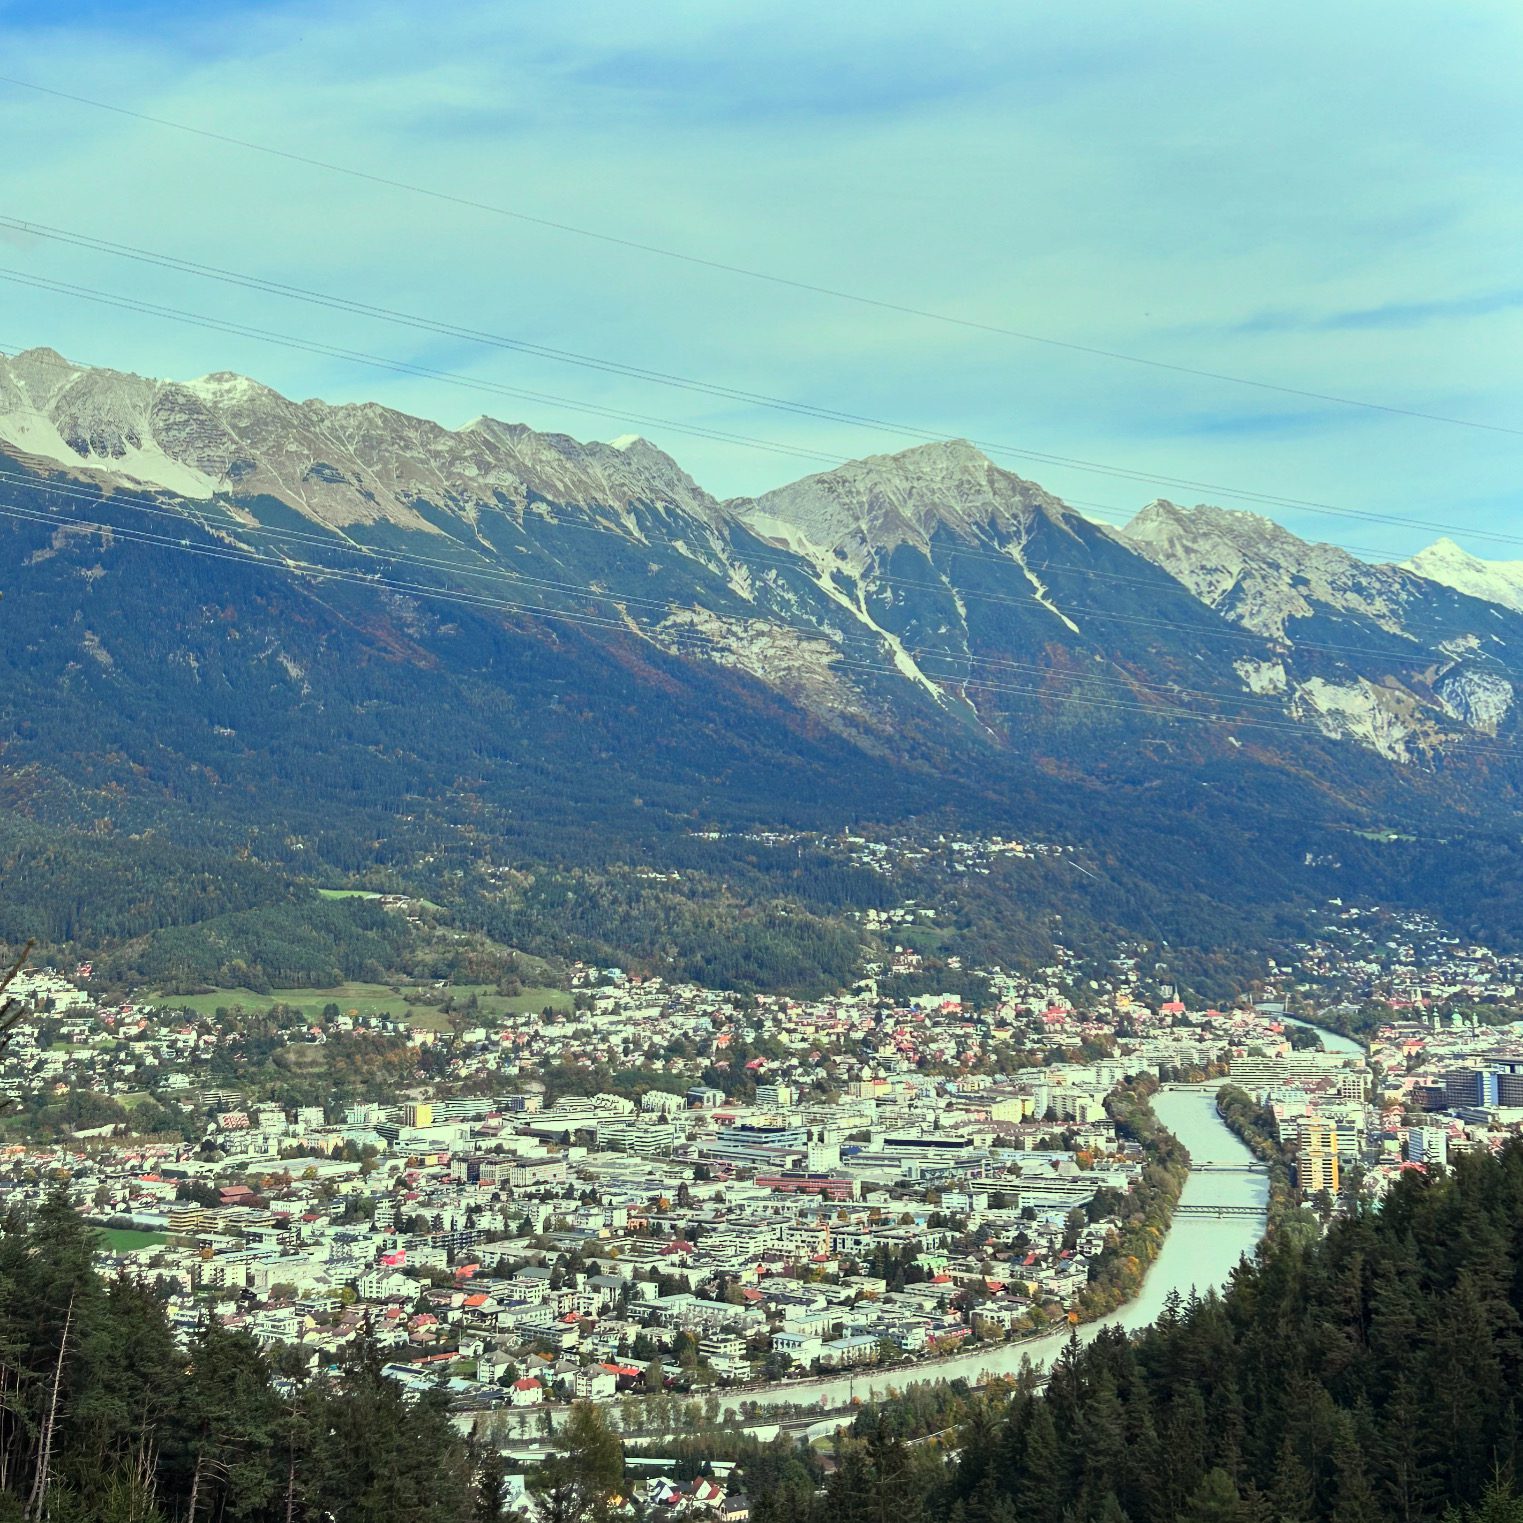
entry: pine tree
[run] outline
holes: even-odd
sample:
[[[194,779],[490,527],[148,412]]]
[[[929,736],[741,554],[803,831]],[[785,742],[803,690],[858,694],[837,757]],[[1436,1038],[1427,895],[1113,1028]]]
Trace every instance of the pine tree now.
[[[1095,1523],[1131,1523],[1128,1515],[1121,1505],[1115,1493],[1111,1492],[1104,1496],[1097,1511],[1093,1515]]]
[[[1060,1523],[1064,1500],[1061,1489],[1060,1472],[1061,1460],[1057,1430],[1049,1403],[1045,1399],[1032,1402],[1024,1436],[1018,1482],[1014,1491],[1017,1513],[1024,1523]]]
[[[1177,1516],[1177,1523],[1248,1523],[1248,1513],[1233,1482],[1224,1470],[1217,1468],[1207,1472],[1192,1493],[1185,1507]]]
[[[1364,1448],[1354,1422],[1347,1414],[1340,1414],[1333,1450],[1333,1504],[1330,1523],[1384,1523],[1382,1511],[1377,1502],[1365,1467]]]
[[[181,1463],[190,1469],[188,1520],[193,1523],[204,1514],[240,1519],[257,1518],[280,1489],[280,1471],[271,1459],[282,1407],[271,1389],[268,1370],[259,1349],[246,1334],[226,1332],[211,1318],[201,1328],[191,1350],[189,1377],[181,1392],[184,1411],[176,1428],[186,1436],[186,1453]]]
[[[1269,1499],[1271,1514],[1277,1523],[1313,1523],[1317,1515],[1316,1494],[1312,1476],[1286,1434],[1282,1439],[1279,1453],[1269,1489]]]
[[[473,1523],[502,1523],[508,1512],[508,1491],[506,1466],[501,1452],[490,1446],[482,1457],[477,1473],[475,1502],[472,1513]]]
[[[1079,1447],[1083,1494],[1093,1498],[1115,1493],[1124,1483],[1126,1471],[1126,1444],[1124,1416],[1113,1379],[1107,1370],[1102,1372],[1090,1385],[1083,1405]]]

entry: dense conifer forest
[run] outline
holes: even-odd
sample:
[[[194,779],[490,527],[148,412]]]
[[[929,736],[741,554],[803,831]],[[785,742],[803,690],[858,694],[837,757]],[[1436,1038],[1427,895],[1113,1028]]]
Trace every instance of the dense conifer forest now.
[[[1523,1418],[1518,1399],[1523,1347],[1523,1146],[1511,1144],[1500,1155],[1464,1154],[1450,1173],[1406,1175],[1381,1208],[1361,1207],[1318,1240],[1283,1231],[1237,1273],[1225,1293],[1171,1306],[1157,1324],[1135,1339],[1107,1329],[1086,1345],[1072,1342],[1040,1392],[1027,1386],[1010,1397],[953,1399],[919,1417],[913,1401],[864,1414],[823,1492],[778,1491],[758,1507],[757,1523],[908,1523],[941,1518],[954,1523],[1262,1523],[1408,1523],[1455,1518],[1509,1521],[1523,1516],[1523,1506],[1511,1498],[1523,1460]],[[958,1459],[909,1441],[959,1422]]]
[[[0,1511],[8,1518],[48,1519],[50,1523],[155,1523],[172,1519],[275,1520],[342,1518],[361,1523],[467,1519],[477,1510],[472,1462],[439,1397],[404,1402],[400,1386],[383,1375],[375,1346],[363,1340],[341,1372],[298,1384],[279,1380],[253,1340],[209,1320],[184,1347],[176,1342],[153,1290],[122,1279],[104,1279],[91,1265],[97,1234],[59,1197],[43,1206],[33,1221],[7,1220],[0,1229]]]

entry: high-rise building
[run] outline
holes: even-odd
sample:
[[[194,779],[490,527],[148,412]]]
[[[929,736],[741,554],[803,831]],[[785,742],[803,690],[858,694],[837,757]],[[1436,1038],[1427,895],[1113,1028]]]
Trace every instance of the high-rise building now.
[[[1433,1167],[1446,1166],[1448,1161],[1448,1133],[1441,1127],[1412,1127],[1407,1134],[1407,1156],[1410,1161]]]
[[[1301,1123],[1297,1161],[1297,1181],[1303,1195],[1314,1195],[1325,1190],[1334,1196],[1338,1193],[1340,1185],[1339,1153],[1337,1129],[1331,1122],[1315,1118],[1308,1118]]]
[[[1493,1063],[1492,1068],[1496,1082],[1496,1102],[1499,1107],[1516,1108],[1523,1106],[1523,1064],[1510,1061]]]

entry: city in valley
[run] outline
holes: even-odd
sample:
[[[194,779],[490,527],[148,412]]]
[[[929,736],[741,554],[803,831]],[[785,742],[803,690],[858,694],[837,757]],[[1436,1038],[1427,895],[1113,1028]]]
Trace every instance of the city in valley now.
[[[1518,282],[1523,8],[1515,4],[1086,5],[434,4],[1,0],[0,362],[0,1523],[1523,1523],[1523,295]]]
[[[1523,1122],[1523,963],[1467,942],[1424,917],[1332,902],[1294,959],[1215,1009],[1181,999],[1165,962],[1126,943],[1095,967],[1062,950],[1041,968],[967,967],[936,950],[934,903],[869,912],[881,959],[864,962],[855,987],[829,997],[744,996],[580,962],[512,1011],[480,993],[440,985],[180,999],[99,990],[92,966],[23,968],[10,988],[23,1002],[0,1077],[12,1106],[0,1180],[8,1206],[35,1207],[58,1188],[99,1229],[98,1266],[151,1285],[183,1338],[210,1316],[257,1339],[281,1379],[296,1382],[337,1366],[354,1339],[371,1339],[410,1398],[441,1394],[460,1428],[517,1455],[516,1488],[575,1403],[593,1403],[630,1444],[736,1425],[803,1438],[849,1423],[862,1399],[932,1381],[1030,1378],[1067,1335],[1132,1303],[1172,1235],[1222,1234],[1248,1252],[1266,1228],[1315,1236],[1403,1176],[1502,1145]],[[681,1480],[656,1469],[643,1482],[650,1501],[745,1515],[744,1478]],[[1209,1156],[1192,1160],[1165,1128],[1171,1102],[1191,1105]],[[1160,1263],[1149,1293],[1191,1296],[1195,1282]],[[994,852],[1049,850],[989,842],[961,844],[962,871]],[[858,855],[882,859],[891,847],[857,842]]]

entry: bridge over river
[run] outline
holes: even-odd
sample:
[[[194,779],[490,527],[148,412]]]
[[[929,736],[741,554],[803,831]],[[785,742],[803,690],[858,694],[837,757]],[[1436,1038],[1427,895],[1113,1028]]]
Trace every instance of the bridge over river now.
[[[1189,1218],[1206,1218],[1223,1219],[1237,1217],[1256,1220],[1263,1218],[1263,1208],[1257,1205],[1239,1204],[1180,1204],[1175,1210],[1174,1219]]]
[[[1252,1253],[1264,1229],[1269,1186],[1265,1171],[1215,1112],[1216,1085],[1167,1086],[1153,1100],[1157,1117],[1189,1149],[1194,1162],[1165,1242],[1137,1297],[1110,1317],[1078,1328],[1085,1341],[1108,1325],[1137,1330],[1157,1319],[1171,1293],[1183,1296],[1221,1286],[1244,1254]],[[787,1379],[767,1385],[718,1392],[722,1414],[736,1427],[769,1434],[806,1423],[809,1436],[844,1419],[825,1414],[846,1413],[854,1401],[866,1401],[917,1384],[960,1378],[972,1381],[1016,1373],[1027,1358],[1039,1369],[1053,1359],[1067,1341],[1067,1329],[886,1369],[869,1366],[836,1374]],[[566,1407],[540,1409],[535,1417],[563,1421]],[[814,1418],[767,1409],[813,1407]],[[460,1412],[455,1420],[467,1428],[476,1414]],[[739,1410],[742,1403],[763,1410],[744,1418]]]

